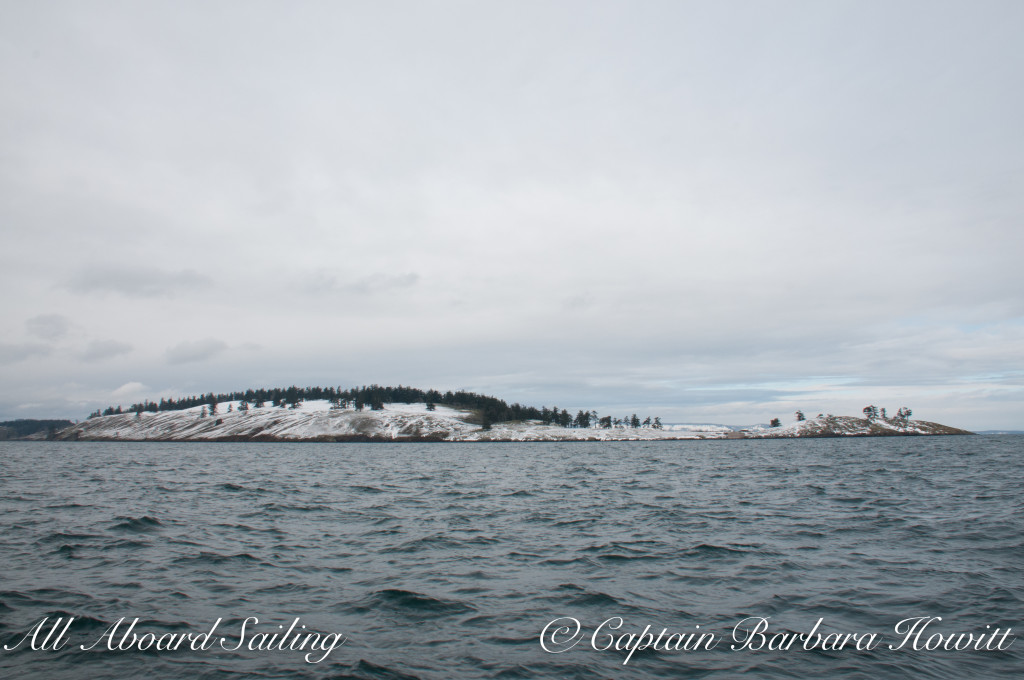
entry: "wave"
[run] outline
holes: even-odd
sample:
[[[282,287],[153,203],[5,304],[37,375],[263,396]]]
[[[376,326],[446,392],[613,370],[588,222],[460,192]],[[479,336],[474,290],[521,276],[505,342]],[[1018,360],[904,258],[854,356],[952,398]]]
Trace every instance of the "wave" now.
[[[141,533],[155,531],[164,526],[157,518],[148,515],[136,518],[130,517],[117,517],[121,521],[109,528],[113,531],[117,531]]]
[[[361,659],[351,667],[351,672],[355,675],[346,675],[338,676],[340,680],[421,680],[419,676],[408,674],[389,667],[378,665]]]
[[[223,554],[212,552],[202,552],[198,555],[194,555],[176,558],[173,562],[180,565],[199,565],[208,564],[212,565],[246,563],[261,564],[266,564],[249,553]]]
[[[401,589],[383,589],[372,593],[357,605],[354,610],[361,612],[380,610],[420,617],[446,616],[460,614],[475,611],[475,607],[462,601],[430,596],[418,592]]]
[[[65,532],[52,532],[39,539],[38,543],[45,543],[84,540],[103,538],[100,534]]]
[[[562,584],[555,589],[555,594],[547,599],[571,606],[592,607],[602,607],[615,608],[620,607],[624,604],[613,596],[603,592],[595,591],[573,584]]]

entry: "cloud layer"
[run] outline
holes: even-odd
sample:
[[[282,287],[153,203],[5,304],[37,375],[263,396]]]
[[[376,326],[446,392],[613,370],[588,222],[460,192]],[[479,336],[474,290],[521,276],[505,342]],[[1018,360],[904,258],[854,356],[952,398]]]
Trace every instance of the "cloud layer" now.
[[[170,348],[166,352],[167,359],[170,364],[180,364],[204,361],[212,358],[223,352],[228,347],[224,342],[216,339],[208,339],[182,342]]]
[[[972,428],[1024,426],[1024,336],[1022,182],[1024,95],[1011,86],[1024,70],[1024,53],[1014,29],[1024,17],[1020,3],[901,2],[889,6],[796,2],[719,7],[711,3],[407,3],[399,13],[377,5],[254,2],[218,13],[183,5],[22,4],[0,28],[0,146],[1,281],[9,292],[0,303],[0,415],[79,416],[118,400],[117,387],[139,382],[157,397],[267,385],[395,383],[473,389],[528,403],[615,410],[643,407],[667,420],[765,421],[790,411],[855,413],[868,401],[911,406],[920,417]]]

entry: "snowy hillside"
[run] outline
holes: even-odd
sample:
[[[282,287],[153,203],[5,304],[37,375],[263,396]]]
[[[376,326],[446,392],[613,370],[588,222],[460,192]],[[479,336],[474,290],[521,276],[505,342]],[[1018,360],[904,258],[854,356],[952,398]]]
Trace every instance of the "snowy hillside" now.
[[[434,411],[428,411],[425,404],[386,404],[382,411],[333,408],[327,400],[300,402],[296,408],[264,407],[240,411],[238,402],[217,403],[217,414],[202,416],[207,407],[202,406],[176,411],[134,413],[95,417],[59,432],[58,439],[101,440],[226,441],[235,440],[295,441],[302,440],[340,441],[353,440],[521,441],[691,439],[721,436],[721,427],[705,432],[698,429],[671,431],[646,428],[578,429],[544,425],[536,421],[521,423],[497,423],[488,431],[471,422],[473,413],[438,405]]]
[[[761,425],[751,428],[744,433],[751,438],[821,437],[826,436],[889,436],[912,435],[969,434],[969,432],[927,421],[909,420],[904,423],[896,419],[875,418],[871,420],[846,416],[821,416],[773,428]]]
[[[793,437],[834,436],[867,436],[891,434],[959,434],[964,432],[932,423],[910,420],[905,429],[889,422],[845,417],[813,419],[777,428],[759,426],[740,431],[721,425],[667,425],[664,429],[640,428],[566,428],[542,424],[538,421],[495,424],[489,431],[472,422],[474,414],[438,405],[432,412],[423,404],[386,404],[383,410],[374,411],[332,407],[328,401],[313,400],[299,403],[294,409],[268,406],[239,411],[239,402],[218,402],[214,415],[206,414],[207,407],[203,406],[177,411],[130,413],[91,418],[59,432],[56,438],[66,440],[179,441],[389,441],[414,440],[459,441],[556,441],[589,440],[597,441]]]

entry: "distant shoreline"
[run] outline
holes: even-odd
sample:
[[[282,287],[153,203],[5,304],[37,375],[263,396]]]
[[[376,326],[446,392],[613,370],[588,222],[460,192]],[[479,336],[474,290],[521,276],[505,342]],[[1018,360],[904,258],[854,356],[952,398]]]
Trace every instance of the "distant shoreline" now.
[[[243,402],[216,402],[178,410],[119,413],[98,416],[58,429],[53,427],[30,434],[26,439],[68,441],[271,443],[304,442],[332,443],[441,442],[570,442],[728,440],[959,435],[974,433],[931,422],[905,418],[862,418],[828,415],[800,419],[787,424],[755,425],[744,428],[709,424],[635,424],[627,427],[617,420],[615,426],[565,426],[533,419],[490,422],[477,411],[425,403],[387,403],[370,410],[340,407],[326,400],[311,400],[288,406],[249,406]]]
[[[307,438],[270,437],[266,436],[180,439],[176,438],[146,438],[142,439],[120,438],[73,438],[59,439],[31,438],[13,439],[8,441],[53,441],[91,443],[105,442],[144,443],[261,443],[269,444],[292,443],[398,443],[478,444],[499,443],[532,444],[574,443],[694,442],[715,441],[758,441],[824,439],[917,437],[962,436],[986,436],[982,434],[967,431],[929,433],[915,432],[880,434],[822,434],[791,436],[755,436],[747,437],[701,436],[649,438],[624,438],[608,439],[586,438],[542,439],[504,439],[498,438],[476,439],[446,439],[434,437],[410,437],[390,438],[359,435]],[[987,436],[999,436],[998,432]]]

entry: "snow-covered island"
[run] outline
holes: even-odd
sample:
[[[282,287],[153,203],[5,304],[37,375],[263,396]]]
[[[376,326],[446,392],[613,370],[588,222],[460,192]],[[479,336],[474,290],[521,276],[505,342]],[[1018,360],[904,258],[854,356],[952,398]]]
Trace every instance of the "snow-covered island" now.
[[[931,435],[972,434],[966,431],[926,421],[836,416],[820,416],[777,427],[761,425],[744,428],[715,425],[665,424],[662,428],[617,426],[609,427],[563,427],[532,420],[481,425],[477,412],[423,403],[386,403],[376,410],[341,407],[326,400],[309,400],[286,406],[243,406],[239,401],[218,402],[213,410],[204,405],[181,410],[116,414],[92,417],[48,436],[60,440],[97,441],[263,441],[276,442],[309,441],[335,442],[356,441],[446,441],[450,442],[519,441],[625,441],[805,437]]]

